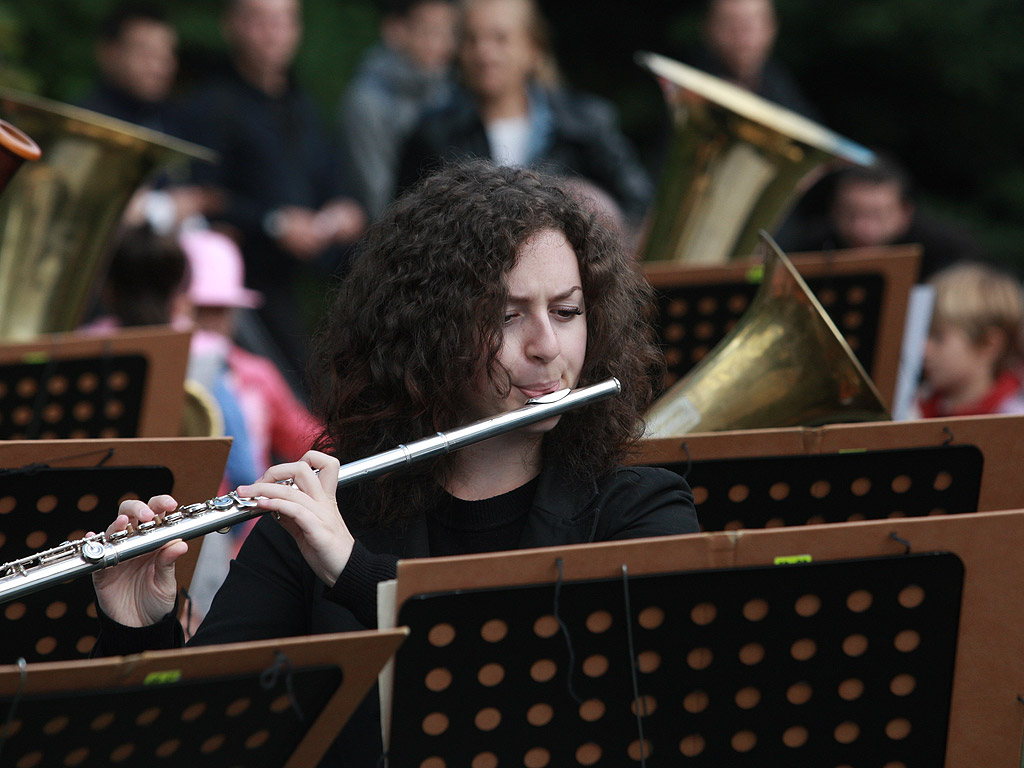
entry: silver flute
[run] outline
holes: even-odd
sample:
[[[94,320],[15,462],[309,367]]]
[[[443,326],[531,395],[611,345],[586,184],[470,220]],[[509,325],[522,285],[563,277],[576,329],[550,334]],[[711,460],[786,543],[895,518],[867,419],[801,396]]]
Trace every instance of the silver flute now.
[[[155,519],[112,534],[98,533],[0,565],[0,604],[154,551],[173,540],[188,540],[215,531],[225,531],[234,525],[267,512],[258,507],[257,497],[242,497],[233,492],[199,503],[184,505]],[[531,399],[523,407],[426,438],[341,466],[338,475],[338,487],[377,476],[409,464],[446,454],[461,448],[564,413],[568,411],[618,394],[622,387],[617,379],[611,378],[600,383],[572,390],[566,389]]]

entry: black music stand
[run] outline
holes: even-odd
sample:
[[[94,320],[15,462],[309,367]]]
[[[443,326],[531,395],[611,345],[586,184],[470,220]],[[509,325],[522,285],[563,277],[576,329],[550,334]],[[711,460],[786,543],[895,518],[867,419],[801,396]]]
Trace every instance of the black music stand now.
[[[0,345],[0,439],[27,439],[173,437],[179,434],[184,397],[183,386],[190,334],[162,328],[120,330],[109,335],[54,334],[29,342]]]
[[[958,624],[962,566],[953,554],[929,554],[852,560],[797,566],[705,571],[423,596],[405,602],[398,621],[411,627],[411,637],[396,656],[396,695],[390,755],[394,765],[417,765],[438,756],[448,765],[500,764],[617,766],[638,765],[643,742],[650,768],[679,765],[684,756],[694,766],[764,766],[879,765],[893,761],[909,766],[942,765]],[[631,659],[636,659],[638,699],[634,694]],[[568,644],[556,620],[556,614],[568,628]],[[918,589],[930,598],[916,604]],[[646,709],[637,723],[637,702]]]
[[[1024,511],[690,535],[476,556],[399,562],[395,601],[411,636],[395,658],[390,750],[393,766],[626,766],[692,765],[880,766],[922,768],[1009,764],[1020,755],[1024,640],[1009,629],[1024,617],[1024,573],[1015,567],[1024,538]]]
[[[980,450],[972,444],[843,453],[712,459],[657,464],[683,475],[691,485],[702,530],[711,531],[846,522],[859,520],[977,512],[984,459]]]
[[[865,502],[860,510],[851,509],[843,520],[854,514],[905,512],[904,505],[950,512],[988,511],[1024,508],[1024,484],[1019,483],[1020,468],[1024,463],[1024,442],[1018,438],[1024,428],[1024,416],[998,415],[940,418],[898,422],[881,422],[731,431],[642,440],[630,463],[668,467],[686,476],[694,488],[698,504],[710,503],[708,514],[727,528],[738,502],[746,495],[764,500],[767,505],[786,507],[803,495],[812,508],[803,523],[837,496],[856,496]],[[814,456],[833,457],[836,465],[850,468],[827,486],[815,484],[821,478]],[[776,474],[789,485],[775,488],[761,484],[756,492],[747,484],[747,472],[770,478]],[[877,466],[874,458],[887,450],[902,452],[894,455],[892,469]],[[917,467],[912,474],[903,476],[904,455]],[[863,477],[856,471],[862,455],[871,473]],[[975,474],[980,454],[981,479],[975,499]],[[687,466],[699,464],[702,468],[698,477]],[[915,501],[919,493],[927,500],[920,504]],[[758,527],[752,520],[747,527]]]
[[[0,470],[0,565],[61,545],[63,541],[80,539],[89,531],[103,531],[112,520],[123,498],[147,499],[157,494],[174,493],[186,503],[212,497],[217,491],[228,449],[227,439],[169,439],[161,440],[57,441],[31,441],[0,444],[0,466],[15,467]],[[18,598],[0,606],[0,663],[10,663],[21,657],[30,662],[82,659],[90,653],[98,626],[91,579],[82,578]],[[197,540],[176,568],[179,583],[187,587],[200,549]]]
[[[131,496],[143,499],[169,492],[173,486],[173,475],[167,467],[145,467],[48,468],[36,466],[0,472],[0,563],[9,562],[84,536],[89,531],[102,531],[110,522],[121,499]],[[87,657],[92,648],[98,626],[91,579],[83,578],[54,586],[42,592],[25,596],[3,606],[3,630],[0,634],[0,663],[11,663],[21,656],[29,662],[66,660]]]
[[[316,764],[373,683],[377,672],[404,638],[404,630],[388,632],[362,632],[147,653],[140,656],[27,666],[24,673],[9,666],[0,668],[0,709],[10,723],[0,729],[7,736],[1,753],[6,765],[140,766],[167,765],[307,768]]]

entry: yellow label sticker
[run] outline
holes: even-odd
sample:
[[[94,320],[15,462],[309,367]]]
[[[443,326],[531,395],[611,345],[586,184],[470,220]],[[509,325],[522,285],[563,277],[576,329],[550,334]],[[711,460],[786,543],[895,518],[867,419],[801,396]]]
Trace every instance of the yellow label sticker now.
[[[182,674],[181,670],[167,670],[163,671],[152,672],[146,675],[143,682],[144,685],[155,685],[177,683],[181,678]]]
[[[867,452],[867,448],[846,448],[844,449],[839,449],[838,453],[840,454],[863,453]]]
[[[31,364],[45,363],[49,360],[49,356],[46,352],[40,351],[26,353],[22,356],[22,360],[24,363]]]
[[[784,556],[774,557],[774,565],[788,565],[812,562],[812,556],[809,554],[803,554],[801,555]]]
[[[748,283],[755,284],[759,284],[762,282],[764,273],[764,265],[757,265],[749,268],[746,272],[745,278]]]

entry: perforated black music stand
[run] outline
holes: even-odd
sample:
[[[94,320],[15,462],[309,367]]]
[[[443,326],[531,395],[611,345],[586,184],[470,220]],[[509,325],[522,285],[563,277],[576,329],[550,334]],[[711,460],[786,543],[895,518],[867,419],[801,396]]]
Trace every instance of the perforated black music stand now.
[[[686,477],[692,488],[703,530],[717,530],[940,514],[957,514],[985,510],[1024,508],[1024,487],[1016,481],[1024,455],[1024,442],[1018,439],[1024,427],[1024,416],[1001,415],[896,422],[832,425],[826,427],[750,430],[641,441],[634,463],[666,467]]]
[[[7,342],[0,346],[0,439],[112,438],[178,436],[184,399],[183,388],[190,334],[159,327],[112,332],[103,336],[80,334],[50,334],[28,342]]]
[[[860,520],[977,512],[984,457],[976,446],[946,446],[846,453],[717,459],[659,464],[686,477],[692,485],[701,529],[707,531],[845,522]]]
[[[130,494],[143,499],[169,492],[173,484],[172,472],[166,467],[31,468],[23,471],[7,470],[0,474],[3,496],[0,500],[0,562],[10,562],[36,551],[58,546],[61,542],[83,538],[88,531],[103,530],[115,514],[120,499]],[[0,660],[8,664],[21,656],[30,662],[64,660],[86,657],[92,648],[98,626],[91,579],[77,579],[3,605],[4,631],[0,633]]]
[[[644,742],[650,768],[679,765],[684,756],[692,766],[810,766],[899,762],[909,766],[938,766],[944,756],[963,569],[955,556],[947,554],[849,560],[802,566],[715,570],[563,584],[556,602],[554,585],[460,592],[413,598],[404,605],[398,620],[412,629],[410,640],[396,655],[397,684],[391,753],[395,765],[418,765],[437,756],[448,765],[495,764],[620,766],[638,764]],[[637,698],[631,680],[631,658],[638,664]],[[931,597],[919,604],[911,600],[914,589]],[[556,610],[569,632],[568,644],[556,621]],[[637,723],[636,702],[647,709]]]
[[[390,751],[393,765],[630,766],[645,765],[958,766],[1003,764],[1020,749],[1021,721],[1017,696],[1024,686],[1024,673],[1014,661],[1023,642],[992,628],[1024,615],[1024,575],[1006,567],[1014,558],[1009,549],[1024,540],[1024,511],[699,535],[468,558],[400,562],[398,581],[399,620],[410,627],[410,639],[396,656]],[[995,616],[989,592],[1016,596]]]
[[[0,667],[0,711],[11,723],[0,728],[7,736],[1,757],[5,765],[146,766],[160,765],[231,766],[307,768],[316,764],[373,683],[377,672],[404,638],[403,630],[387,632],[362,632],[147,653],[140,656],[27,666],[23,675],[17,667]]]
[[[792,261],[877,386],[887,404],[891,402],[894,393],[908,297],[916,276],[920,253],[918,245],[871,249],[858,249],[822,254],[796,254]],[[747,309],[759,287],[761,271],[759,265],[746,262],[714,267],[645,263],[645,274],[657,292],[656,337],[665,354],[668,371],[667,386],[682,377],[723,339]]]
[[[62,441],[32,441],[0,445],[0,473],[0,563],[10,562],[82,537],[89,531],[103,531],[115,517],[119,502],[126,498],[148,499],[156,494],[175,493],[187,503],[215,496],[228,450],[227,440],[168,439],[164,440]],[[21,657],[30,662],[81,659],[90,653],[98,626],[91,580],[83,577],[0,605],[0,663],[10,663]],[[180,584],[188,586],[198,553],[200,542],[194,542],[176,570]],[[36,461],[24,462],[31,455]]]

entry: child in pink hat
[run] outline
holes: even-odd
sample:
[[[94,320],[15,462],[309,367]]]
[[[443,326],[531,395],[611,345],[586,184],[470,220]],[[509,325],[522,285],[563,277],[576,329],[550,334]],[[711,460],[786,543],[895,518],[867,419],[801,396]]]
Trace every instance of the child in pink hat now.
[[[196,329],[192,349],[196,367],[211,364],[210,358],[222,360],[230,374],[232,387],[242,407],[259,475],[276,460],[296,460],[308,449],[319,428],[317,422],[293,394],[280,372],[268,359],[245,351],[232,341],[238,309],[258,307],[262,300],[261,294],[245,287],[242,254],[232,238],[213,230],[196,230],[181,233],[180,243],[188,259],[191,277],[187,294],[192,305]]]
[[[298,400],[277,367],[269,360],[242,349],[233,340],[238,310],[258,307],[262,300],[261,294],[245,287],[242,255],[234,240],[212,229],[182,232],[179,242],[188,260],[191,274],[187,295],[191,304],[195,327],[190,351],[189,376],[217,394],[224,410],[238,406],[242,422],[233,435],[235,441],[225,481],[225,489],[252,482],[276,461],[296,461],[308,450],[320,428],[318,422]],[[251,526],[240,526],[243,530],[229,538],[216,537],[204,545],[193,582],[191,596],[198,612],[204,613],[227,571],[227,566]],[[245,478],[232,477],[232,468],[235,474],[252,474]]]

